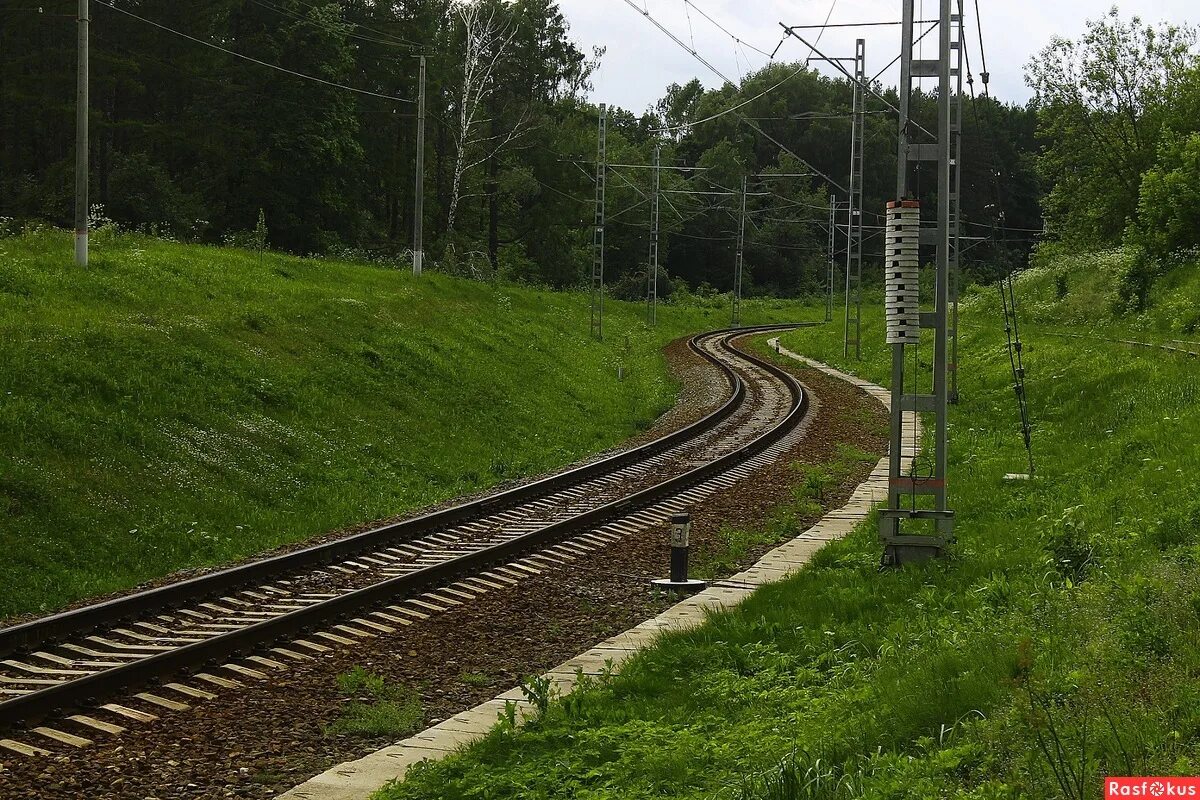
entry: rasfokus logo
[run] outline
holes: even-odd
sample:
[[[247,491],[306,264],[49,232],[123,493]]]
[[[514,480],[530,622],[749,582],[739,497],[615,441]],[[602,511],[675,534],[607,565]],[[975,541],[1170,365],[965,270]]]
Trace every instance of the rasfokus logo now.
[[[1200,799],[1200,778],[1186,777],[1110,777],[1104,779],[1105,793],[1105,800],[1113,800],[1117,798],[1196,798]]]

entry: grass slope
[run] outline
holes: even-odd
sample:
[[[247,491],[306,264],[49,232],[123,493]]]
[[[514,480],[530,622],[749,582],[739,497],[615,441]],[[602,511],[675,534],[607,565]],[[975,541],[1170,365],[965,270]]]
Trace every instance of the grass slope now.
[[[1154,279],[1146,292],[1145,307],[1137,311],[1137,273],[1140,267],[1136,250],[1128,247],[1099,251],[1082,251],[1060,243],[1047,243],[1040,246],[1031,268],[1019,273],[1016,288],[1026,317],[1048,325],[1070,325],[1137,333],[1137,338],[1159,342],[1179,337],[1196,340],[1200,334],[1200,253],[1182,253],[1162,268],[1167,271]]]
[[[593,683],[518,732],[503,726],[464,755],[413,770],[407,780],[380,793],[382,800],[441,798],[860,798],[1099,799],[1102,774],[1197,774],[1200,770],[1200,480],[1200,381],[1194,361],[1098,342],[1062,340],[1034,324],[1025,329],[1039,479],[1007,485],[1000,476],[1025,466],[1000,322],[984,294],[965,311],[961,405],[952,410],[951,484],[961,540],[951,559],[881,574],[874,522],[822,550],[809,568],[693,632],[674,635],[632,661],[621,674]],[[852,364],[841,359],[840,325],[785,335],[785,345],[883,382],[889,371],[880,311],[865,315],[865,362]]]
[[[136,236],[102,236],[88,270],[71,267],[69,235],[50,232],[0,240],[0,491],[0,615],[53,608],[82,597],[121,589],[180,568],[217,564],[327,531],[394,515],[519,476],[540,473],[606,448],[647,427],[675,398],[660,347],[681,334],[728,324],[723,305],[661,308],[657,330],[646,329],[637,305],[609,302],[604,343],[589,340],[587,296],[471,282],[432,274],[421,278],[370,266],[174,244]],[[749,303],[747,321],[787,317],[785,306]]]

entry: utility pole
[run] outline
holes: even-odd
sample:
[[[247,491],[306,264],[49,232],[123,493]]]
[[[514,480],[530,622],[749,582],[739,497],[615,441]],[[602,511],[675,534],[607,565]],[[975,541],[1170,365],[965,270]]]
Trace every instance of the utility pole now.
[[[855,48],[852,111],[852,129],[850,163],[846,272],[845,277],[845,308],[844,357],[849,357],[852,348],[856,359],[861,359],[862,256],[863,185],[865,117],[865,39],[857,39]]]
[[[78,0],[78,50],[76,116],[76,166],[75,231],[75,262],[77,266],[88,266],[89,188],[89,25],[90,21],[89,0]]]
[[[648,267],[647,320],[648,324],[652,326],[656,324],[657,289],[658,279],[660,220],[661,166],[661,147],[656,144],[654,152],[654,161],[653,176],[654,192],[652,200],[652,214],[650,240],[650,254]]]
[[[413,275],[420,276],[423,270],[423,209],[424,187],[425,132],[426,118],[426,56],[420,56],[417,120],[417,133],[415,179],[414,232]]]
[[[889,205],[887,220],[886,264],[888,333],[887,340],[892,346],[891,429],[890,441],[888,507],[880,512],[880,532],[884,547],[883,564],[894,565],[923,560],[943,554],[947,545],[954,541],[954,515],[947,504],[947,412],[948,390],[947,326],[950,276],[951,206],[953,181],[951,91],[953,50],[960,44],[952,34],[951,0],[939,0],[938,58],[913,60],[914,0],[903,0],[899,96],[899,130],[896,201]],[[903,414],[916,411],[934,414],[934,458],[930,475],[902,474],[901,463],[906,445],[911,455],[920,442],[904,442]],[[938,122],[935,143],[914,143],[916,128],[909,116],[914,78],[938,78]],[[937,229],[921,226],[919,203],[911,198],[908,179],[911,162],[936,161],[938,165]],[[933,394],[906,392],[905,377],[906,347],[918,344],[923,328],[934,332]],[[916,281],[919,245],[933,245],[937,248],[934,312],[920,312]],[[932,525],[932,532],[906,533],[902,527],[911,521]],[[932,509],[918,503],[917,496],[932,496]]]
[[[836,228],[836,196],[831,193],[829,199],[828,244],[827,276],[826,285],[826,300],[825,323],[832,322],[833,299],[835,288],[835,260]]]
[[[596,167],[595,192],[595,217],[593,233],[593,262],[591,292],[591,335],[598,340],[603,340],[604,270],[604,244],[607,160],[606,138],[608,110],[606,104],[601,104],[599,110],[598,135],[598,151]]]
[[[744,261],[744,250],[746,219],[748,183],[748,177],[744,177],[741,196],[741,212],[736,255],[733,294],[732,327],[740,327],[741,323],[742,281]]]

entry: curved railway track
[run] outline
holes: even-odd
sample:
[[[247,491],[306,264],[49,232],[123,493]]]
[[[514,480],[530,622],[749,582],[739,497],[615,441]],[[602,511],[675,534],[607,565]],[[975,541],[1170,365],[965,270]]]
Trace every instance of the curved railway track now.
[[[31,727],[40,744],[78,744],[97,731],[116,733],[126,725],[212,697],[213,693],[338,647],[407,625],[488,591],[584,557],[632,532],[663,523],[666,516],[734,483],[784,451],[806,412],[807,399],[798,382],[785,371],[734,347],[734,340],[746,334],[797,326],[770,326],[694,336],[690,347],[720,369],[728,383],[728,401],[697,422],[652,442],[531,483],[441,511],[319,545],[0,630],[0,731],[31,725],[52,715],[76,726]],[[118,693],[131,693],[148,711],[105,701]],[[46,752],[7,738],[1,744],[29,755]],[[159,695],[137,690],[168,678],[188,683],[166,682]],[[221,663],[245,653],[242,663]]]

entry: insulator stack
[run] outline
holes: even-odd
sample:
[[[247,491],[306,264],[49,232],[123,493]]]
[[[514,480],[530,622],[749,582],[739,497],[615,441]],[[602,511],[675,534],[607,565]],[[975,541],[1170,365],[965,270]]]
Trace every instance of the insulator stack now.
[[[916,344],[920,337],[919,270],[920,203],[914,199],[888,203],[886,215],[885,277],[886,340],[888,344]]]

